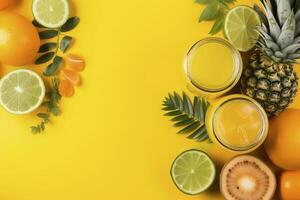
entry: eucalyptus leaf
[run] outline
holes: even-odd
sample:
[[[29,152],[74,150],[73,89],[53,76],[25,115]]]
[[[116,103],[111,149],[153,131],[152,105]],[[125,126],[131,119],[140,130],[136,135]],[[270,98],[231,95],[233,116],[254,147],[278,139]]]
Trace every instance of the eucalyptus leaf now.
[[[54,57],[55,53],[56,52],[50,52],[46,53],[39,57],[35,62],[35,64],[40,65],[38,64],[43,64],[49,61]]]
[[[44,131],[45,129],[45,123],[43,122],[41,122],[40,127],[41,127],[41,131]]]
[[[58,35],[58,31],[56,30],[47,30],[39,32],[39,35],[40,39],[50,39],[56,37]]]
[[[67,21],[60,29],[61,32],[67,32],[72,30],[79,24],[80,20],[80,18],[78,17],[71,17],[73,18],[69,18]]]
[[[55,116],[59,116],[61,114],[61,110],[57,107],[54,107],[50,109],[50,112]]]
[[[54,47],[55,49],[57,44],[52,42],[48,43],[46,43],[40,46],[39,53],[42,53],[47,52],[54,49]]]
[[[72,43],[73,40],[72,37],[68,36],[64,36],[61,41],[60,44],[60,50],[64,53],[67,51]]]
[[[52,63],[45,69],[44,74],[46,76],[51,76],[55,74],[60,66],[63,60],[62,61],[62,57],[58,56],[56,56],[53,61],[53,63]]]
[[[35,27],[40,28],[45,28],[45,27],[35,20],[33,20],[32,23]]]
[[[42,119],[49,119],[49,114],[45,113],[38,113],[37,116]]]
[[[35,134],[39,133],[38,127],[32,126],[31,129],[32,133]]]

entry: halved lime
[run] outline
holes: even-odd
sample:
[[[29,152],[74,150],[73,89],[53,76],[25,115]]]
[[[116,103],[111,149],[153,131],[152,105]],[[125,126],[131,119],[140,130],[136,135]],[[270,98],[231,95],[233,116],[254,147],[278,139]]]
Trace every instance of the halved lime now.
[[[171,176],[174,182],[178,189],[187,194],[191,195],[195,195],[200,193],[208,189],[214,181],[216,172],[215,171],[215,165],[207,154],[201,151],[197,150],[189,150],[180,154],[174,161],[171,168]]]
[[[35,19],[42,25],[49,28],[57,28],[63,25],[68,20],[69,14],[69,5],[68,0],[33,0],[32,7],[33,14]]]
[[[30,70],[20,69],[21,70],[16,70],[9,73],[3,77],[0,83],[0,104],[9,112],[15,114],[26,114],[31,112],[41,105],[45,95],[45,88],[44,83],[40,76],[36,73]]]
[[[261,24],[259,16],[255,10],[250,7],[246,6],[238,6],[230,10],[226,16],[225,23],[225,34],[228,40],[239,50],[244,52],[248,51],[254,47],[259,37],[259,32],[258,34],[257,27]]]

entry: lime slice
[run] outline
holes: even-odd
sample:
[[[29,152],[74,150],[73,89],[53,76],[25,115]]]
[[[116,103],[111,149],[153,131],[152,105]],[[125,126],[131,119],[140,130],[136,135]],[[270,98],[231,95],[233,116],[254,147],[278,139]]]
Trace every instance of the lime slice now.
[[[11,72],[4,77],[2,79],[0,83],[0,104],[9,112],[15,114],[26,114],[31,112],[40,106],[42,102],[45,95],[45,88],[44,83],[40,76],[36,73],[30,70],[22,69]]]
[[[49,28],[57,28],[63,25],[68,20],[69,14],[69,5],[68,0],[33,0],[32,7],[33,14],[36,20],[42,25]]]
[[[188,150],[179,155],[175,160],[172,165],[171,170],[171,176],[174,182],[178,189],[187,194],[191,195],[195,195],[200,193],[206,190],[210,187],[213,182],[215,178],[215,165],[207,154],[201,151],[197,150]]]
[[[250,7],[246,6],[237,6],[229,11],[226,17],[225,22],[225,34],[228,40],[239,50],[243,52],[244,52],[248,51],[254,47],[259,37],[259,33],[257,31],[257,27],[261,24],[259,16],[255,10]]]

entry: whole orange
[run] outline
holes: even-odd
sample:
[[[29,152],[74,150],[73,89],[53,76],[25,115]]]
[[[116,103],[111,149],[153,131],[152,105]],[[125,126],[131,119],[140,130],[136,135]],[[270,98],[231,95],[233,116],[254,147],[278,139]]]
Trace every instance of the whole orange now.
[[[274,164],[283,169],[290,170],[296,170],[300,169],[300,114],[300,110],[296,109],[287,109],[278,116],[271,119],[270,122],[270,127],[269,132],[267,138],[265,142],[265,149],[267,154]]]
[[[24,17],[20,15],[10,12],[4,12],[0,14],[0,61],[6,64],[15,66],[19,66],[32,63],[36,57],[40,46],[40,41],[38,33],[35,27]]]
[[[286,171],[281,174],[280,181],[280,194],[282,199],[285,200],[300,200],[300,171]]]
[[[15,0],[0,0],[0,10],[2,10],[10,6]]]

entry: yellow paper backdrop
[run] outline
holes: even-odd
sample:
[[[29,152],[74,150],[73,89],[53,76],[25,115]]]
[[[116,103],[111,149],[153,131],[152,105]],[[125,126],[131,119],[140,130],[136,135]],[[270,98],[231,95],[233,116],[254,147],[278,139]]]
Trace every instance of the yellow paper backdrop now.
[[[70,52],[83,56],[87,63],[86,71],[82,72],[83,86],[76,88],[76,95],[72,98],[62,100],[63,116],[55,118],[44,134],[34,135],[30,133],[29,126],[38,122],[33,114],[25,116],[13,116],[0,108],[0,199],[7,200],[85,200],[118,200],[122,199],[139,200],[181,200],[196,199],[200,200],[219,199],[217,179],[211,190],[202,195],[191,197],[180,193],[172,183],[169,174],[169,168],[174,158],[183,151],[192,148],[207,150],[219,166],[233,156],[218,149],[213,145],[197,143],[175,134],[176,130],[160,110],[163,97],[169,92],[186,90],[185,77],[182,68],[183,57],[189,47],[198,40],[206,36],[212,23],[196,23],[202,7],[191,0],[153,0],[149,1],[133,0],[70,0],[74,12],[81,17],[80,26],[71,33],[77,40]],[[31,0],[18,0],[17,4],[10,9],[31,19]],[[1,76],[16,68],[1,65]],[[254,1],[239,0],[239,2],[251,5]],[[29,67],[40,72],[42,67]]]

